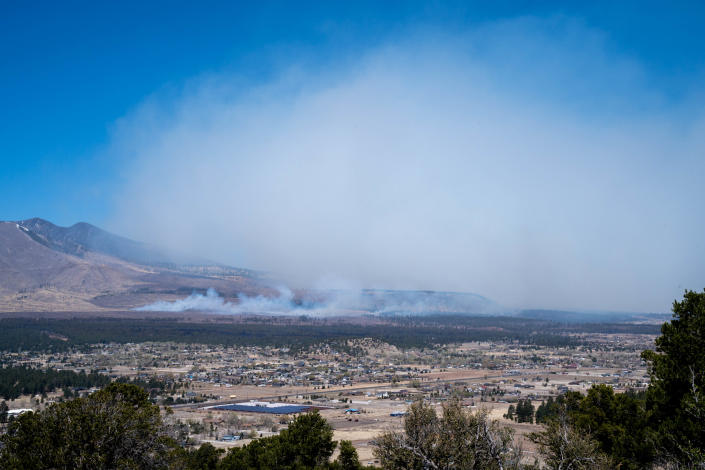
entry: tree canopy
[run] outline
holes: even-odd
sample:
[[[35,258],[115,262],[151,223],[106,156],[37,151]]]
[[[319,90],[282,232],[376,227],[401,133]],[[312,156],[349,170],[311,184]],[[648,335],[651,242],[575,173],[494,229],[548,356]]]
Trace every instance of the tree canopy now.
[[[138,386],[114,383],[89,396],[51,405],[45,411],[24,413],[9,425],[7,433],[1,437],[0,468],[23,470],[55,468],[60,469],[77,469],[168,468],[170,452],[173,446],[162,423],[159,407],[151,403],[146,392]]]
[[[589,434],[597,445],[596,449],[609,456],[614,466],[624,470],[636,470],[662,466],[687,469],[705,469],[705,333],[705,293],[686,291],[683,300],[674,302],[672,320],[661,327],[661,334],[655,341],[656,351],[644,351],[641,356],[648,362],[651,383],[645,392],[615,393],[612,387],[605,385],[594,385],[585,396],[575,392],[569,392],[540,406],[536,414],[537,422],[547,423],[547,429],[555,431],[561,419],[563,428],[576,437]],[[555,442],[543,436],[538,443]]]
[[[332,428],[320,414],[315,410],[296,417],[289,425],[288,429],[282,430],[279,435],[255,440],[245,446],[232,448],[223,459],[219,468],[226,470],[263,470],[278,469],[285,470],[314,469],[325,468],[337,444],[332,438],[333,432]]]
[[[649,423],[659,438],[660,450],[669,456],[685,464],[699,464],[705,467],[705,384],[705,292],[686,291],[683,300],[673,302],[673,319],[661,327],[661,336],[657,337],[655,351],[645,351],[642,356],[650,365],[651,384],[647,393],[647,407],[649,411]]]
[[[374,452],[384,469],[406,469],[410,470],[447,469],[507,470],[520,468],[521,450],[514,440],[511,430],[490,419],[487,412],[483,410],[473,413],[463,408],[457,400],[444,404],[440,417],[429,404],[419,401],[411,405],[404,419],[404,433],[396,432],[385,433],[376,439]]]

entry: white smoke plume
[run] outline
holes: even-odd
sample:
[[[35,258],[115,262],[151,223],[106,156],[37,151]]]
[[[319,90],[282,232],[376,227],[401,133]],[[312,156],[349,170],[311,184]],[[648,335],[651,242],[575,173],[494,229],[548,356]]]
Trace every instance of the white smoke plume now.
[[[353,280],[364,288],[431,289],[480,293],[513,308],[666,311],[684,288],[700,289],[705,278],[705,226],[700,215],[705,194],[705,122],[698,92],[678,98],[667,97],[641,64],[609,49],[605,35],[568,20],[526,18],[489,24],[454,36],[429,33],[413,34],[340,63],[283,67],[277,79],[255,85],[227,74],[197,78],[178,93],[157,95],[117,125],[111,150],[125,160],[125,185],[116,196],[116,214],[110,228],[136,238],[234,265],[279,273],[294,288],[315,285],[319,279],[334,276]],[[191,301],[218,302],[208,296]]]
[[[267,297],[263,296],[249,297],[245,295],[240,295],[239,302],[229,302],[219,295],[215,289],[209,288],[205,295],[195,292],[186,298],[174,301],[159,301],[134,309],[138,311],[176,312],[194,311],[227,314],[240,314],[244,313],[259,314],[295,314],[297,310],[304,310],[300,307],[295,305],[293,301],[293,293],[287,288],[283,287],[279,291],[279,295],[274,297]]]
[[[193,311],[224,314],[309,315],[314,316],[326,316],[351,314],[398,315],[458,314],[482,315],[507,313],[507,311],[488,299],[472,294],[421,291],[335,290],[315,290],[307,291],[302,298],[296,299],[293,292],[286,287],[279,287],[277,296],[260,296],[252,297],[240,294],[237,302],[229,302],[214,289],[208,289],[205,295],[195,292],[186,298],[173,301],[159,301],[134,309],[138,311],[173,312]]]

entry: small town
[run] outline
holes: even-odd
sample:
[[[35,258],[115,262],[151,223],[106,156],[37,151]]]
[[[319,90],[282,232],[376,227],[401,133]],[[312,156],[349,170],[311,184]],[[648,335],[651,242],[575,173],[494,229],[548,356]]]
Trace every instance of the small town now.
[[[351,340],[342,344],[323,344],[294,352],[288,347],[228,347],[208,345],[167,343],[111,344],[93,345],[90,349],[63,353],[3,353],[3,363],[28,367],[96,371],[115,380],[134,380],[147,385],[152,401],[173,411],[169,418],[180,425],[188,440],[194,444],[207,442],[222,448],[243,445],[253,438],[273,435],[285,428],[293,414],[316,408],[333,424],[336,439],[352,440],[362,458],[374,463],[370,442],[376,435],[391,427],[398,427],[408,406],[418,399],[437,404],[456,397],[469,409],[486,408],[492,416],[514,426],[520,435],[537,429],[533,416],[534,410],[550,397],[554,398],[570,390],[583,393],[595,384],[609,384],[617,391],[644,390],[650,381],[639,352],[653,346],[654,335],[636,334],[581,334],[581,346],[553,348],[498,342],[479,342],[406,350],[372,339]],[[90,388],[59,391],[44,396],[23,396],[9,402],[9,414],[31,409],[40,409],[66,396],[78,396],[96,391]],[[532,404],[532,415],[521,422],[508,417],[508,409],[525,400]]]

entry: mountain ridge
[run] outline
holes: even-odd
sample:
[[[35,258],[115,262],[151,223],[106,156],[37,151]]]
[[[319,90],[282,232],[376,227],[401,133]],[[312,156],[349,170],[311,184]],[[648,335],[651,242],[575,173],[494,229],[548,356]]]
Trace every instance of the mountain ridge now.
[[[176,254],[142,242],[138,242],[122,236],[113,234],[87,222],[78,222],[70,226],[62,227],[40,218],[32,218],[15,222],[53,248],[66,253],[80,256],[86,251],[93,251],[116,257],[127,261],[145,265],[176,264],[182,263],[186,264],[184,255]],[[187,260],[191,264],[210,264],[211,262],[195,258]]]
[[[113,309],[129,309],[157,299],[171,299],[189,292],[214,287],[229,297],[236,297],[241,291],[254,295],[266,292],[266,287],[259,285],[252,271],[218,265],[188,266],[180,268],[165,250],[112,234],[85,222],[80,222],[69,227],[60,227],[39,217],[17,221],[0,221],[0,312],[27,311],[101,311]],[[211,271],[220,272],[219,276],[213,275]]]

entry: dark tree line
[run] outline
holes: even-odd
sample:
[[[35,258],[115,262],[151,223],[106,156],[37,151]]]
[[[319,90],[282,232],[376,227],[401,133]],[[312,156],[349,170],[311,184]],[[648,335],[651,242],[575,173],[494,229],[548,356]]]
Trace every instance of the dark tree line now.
[[[45,370],[22,366],[0,367],[0,397],[7,400],[15,399],[22,395],[39,395],[54,391],[55,389],[102,387],[110,383],[110,378],[96,372],[87,373],[83,370],[77,373],[71,370],[57,370],[50,368]]]
[[[111,383],[111,378],[106,375],[96,372],[87,373],[82,370],[78,372],[71,370],[42,369],[23,366],[6,366],[0,368],[0,398],[7,400],[15,399],[22,395],[40,395],[63,389],[65,398],[71,398],[78,395],[73,389],[86,389],[94,387],[103,387]],[[154,395],[169,388],[167,383],[154,377],[147,379],[120,377],[114,381],[136,385]]]
[[[119,318],[57,319],[0,319],[0,350],[11,351],[29,350],[40,351],[62,351],[101,343],[156,342],[171,342],[232,346],[258,346],[289,347],[293,353],[317,344],[359,338],[373,338],[402,348],[427,347],[443,344],[473,341],[513,341],[540,346],[575,346],[581,343],[573,337],[565,334],[562,326],[557,323],[508,317],[443,317],[417,318],[407,321],[395,319],[384,325],[368,325],[312,320],[284,322],[280,319],[265,319],[245,323],[213,322],[186,322],[173,319],[131,319]]]

